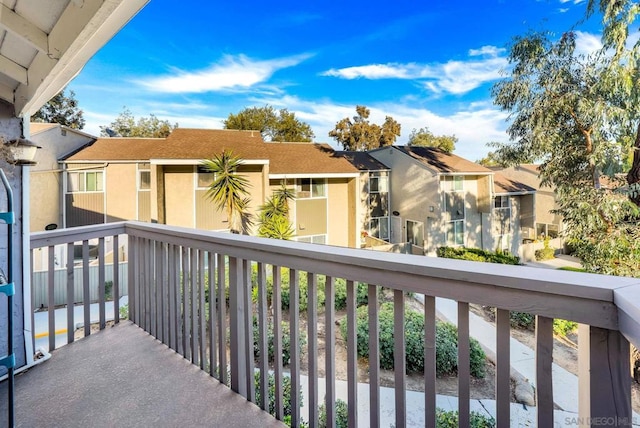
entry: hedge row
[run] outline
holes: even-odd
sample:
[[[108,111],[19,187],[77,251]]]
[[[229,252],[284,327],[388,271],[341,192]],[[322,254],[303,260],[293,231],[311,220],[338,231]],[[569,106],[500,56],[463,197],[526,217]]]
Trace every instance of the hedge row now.
[[[520,258],[517,256],[502,252],[497,252],[487,251],[476,248],[454,247],[439,247],[437,250],[437,257],[456,259],[503,264],[516,265],[520,264]]]

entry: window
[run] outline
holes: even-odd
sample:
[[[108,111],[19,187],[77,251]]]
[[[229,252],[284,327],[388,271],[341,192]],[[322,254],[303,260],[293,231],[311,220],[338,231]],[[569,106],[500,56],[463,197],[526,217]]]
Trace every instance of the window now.
[[[139,185],[138,190],[150,190],[151,186],[151,178],[150,171],[138,170],[139,176]]]
[[[379,218],[371,218],[370,223],[369,234],[374,237],[379,239],[386,240],[389,238],[389,217],[381,217]]]
[[[214,174],[202,166],[197,166],[197,188],[208,188],[214,181]]]
[[[318,179],[304,178],[298,180],[298,183],[296,197],[299,199],[315,198],[319,198],[326,197],[326,179]]]
[[[507,196],[494,196],[493,213],[493,234],[496,238],[497,246],[502,250],[510,250],[511,232],[511,215],[510,198]]]
[[[299,242],[304,242],[316,244],[326,244],[326,235],[322,234],[324,235],[313,235],[298,237],[295,239]]]
[[[556,239],[559,235],[559,228],[557,224],[536,223],[536,239],[543,239],[548,236],[550,239]]]
[[[101,171],[79,171],[75,172],[67,172],[67,193],[97,192],[103,191],[104,185],[104,173]]]
[[[446,234],[445,238],[449,246],[459,246],[464,245],[465,202],[463,180],[463,176],[445,176],[442,180],[442,186],[444,193],[444,205],[447,216]]]
[[[407,242],[411,243],[411,244],[416,246],[423,247],[424,241],[423,223],[415,221],[407,220],[406,223],[407,238]]]
[[[379,239],[389,240],[389,193],[388,172],[382,172],[371,172],[369,176],[369,226],[368,231],[369,235]]]

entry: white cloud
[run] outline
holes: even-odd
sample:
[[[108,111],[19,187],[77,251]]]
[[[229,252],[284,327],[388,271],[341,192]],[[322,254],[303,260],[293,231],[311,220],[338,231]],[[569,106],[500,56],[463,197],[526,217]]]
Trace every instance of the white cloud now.
[[[197,71],[190,71],[176,70],[170,75],[137,80],[136,83],[152,91],[167,93],[200,93],[233,89],[249,88],[266,81],[277,71],[281,69],[295,66],[311,56],[307,54],[268,60],[256,60],[243,55],[234,56],[228,55],[223,57],[222,60],[206,69]]]
[[[428,109],[409,104],[384,103],[366,106],[370,109],[370,120],[375,123],[382,123],[386,116],[391,116],[402,125],[402,134],[396,143],[405,145],[412,130],[427,127],[436,135],[454,135],[458,138],[455,153],[470,160],[474,161],[485,156],[489,150],[486,146],[486,142],[495,141],[505,142],[509,139],[505,132],[507,125],[505,121],[507,114],[495,108],[490,101],[471,104],[464,109],[446,116],[438,114]],[[326,101],[306,101],[294,96],[286,96],[278,99],[262,99],[253,101],[269,104],[279,108],[284,107],[295,113],[297,117],[311,125],[316,136],[316,141],[330,143],[340,150],[328,136],[328,132],[333,129],[336,123],[345,117],[355,116],[355,106],[347,106]]]
[[[445,63],[427,64],[408,63],[404,64],[395,63],[381,64],[375,64],[337,69],[331,69],[321,74],[350,80],[359,78],[372,79],[397,79],[414,80],[422,82],[426,88],[435,93],[464,94],[480,86],[485,83],[499,79],[501,70],[507,66],[508,62],[502,55],[505,50],[494,46],[484,46],[478,49],[469,50],[469,56],[475,58],[467,61],[460,61],[452,60]]]
[[[331,69],[321,74],[325,76],[337,77],[351,80],[356,78],[379,79],[397,78],[398,79],[409,79],[415,77],[416,72],[416,68],[415,64],[376,64],[361,66],[350,67],[339,69]]]
[[[580,31],[575,31],[576,41],[576,54],[589,55],[594,53],[602,48],[602,44],[601,40],[600,35],[593,34]]]

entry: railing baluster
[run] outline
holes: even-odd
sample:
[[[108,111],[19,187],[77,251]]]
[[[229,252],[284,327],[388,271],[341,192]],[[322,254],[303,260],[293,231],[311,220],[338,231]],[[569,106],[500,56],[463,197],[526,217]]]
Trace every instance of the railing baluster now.
[[[396,427],[401,428],[406,426],[406,358],[404,322],[404,291],[395,289],[394,292],[394,369],[395,403],[395,411]]]
[[[200,249],[199,253],[198,264],[199,265],[198,276],[199,312],[198,310],[199,318],[199,336],[200,340],[198,345],[200,350],[200,368],[205,371],[207,359],[206,356],[207,351],[206,342],[207,338],[206,333],[206,318],[205,291],[205,251]]]
[[[156,327],[156,333],[155,337],[159,340],[164,343],[165,340],[163,334],[164,330],[163,295],[163,283],[162,272],[163,268],[162,251],[162,242],[156,240],[154,243],[154,255],[152,262],[154,265],[154,279],[155,315],[155,319],[154,323]]]
[[[255,394],[255,380],[254,376],[255,366],[255,358],[253,348],[253,321],[252,298],[251,271],[251,262],[248,260],[243,260],[242,295],[244,302],[244,335],[245,339],[244,344],[245,368],[246,372],[246,381],[247,399],[252,402],[256,403]]]
[[[290,294],[289,309],[289,313],[290,323],[289,327],[290,333],[290,353],[291,359],[290,363],[291,377],[291,395],[292,427],[298,427],[300,423],[300,359],[299,342],[300,338],[299,327],[299,283],[297,270],[293,269],[289,269],[289,290]]]
[[[170,338],[169,308],[170,295],[169,286],[169,266],[168,259],[169,255],[168,250],[169,245],[165,243],[161,243],[160,250],[161,255],[160,260],[161,260],[160,281],[161,288],[162,326],[163,343],[167,345],[169,344]]]
[[[469,304],[464,302],[458,302],[458,394],[459,422],[460,426],[469,426],[470,422],[470,351],[469,328]]]
[[[182,319],[182,330],[183,354],[184,358],[190,360],[190,340],[191,336],[190,327],[190,305],[189,282],[189,248],[182,246],[182,278],[181,282],[182,286],[182,302],[183,306]]]
[[[140,293],[140,326],[146,331],[148,331],[148,290],[148,262],[147,258],[148,246],[148,240],[143,238],[139,242],[140,245],[139,250],[140,262],[139,260],[140,272],[138,285],[138,289]]]
[[[48,286],[47,291],[48,331],[49,350],[52,351],[56,348],[55,341],[55,268],[55,257],[54,246],[48,246]]]
[[[82,264],[83,274],[83,300],[84,318],[83,322],[84,328],[84,337],[90,335],[90,300],[89,267],[89,249],[88,240],[84,240],[82,246],[83,266]]]
[[[139,246],[138,245],[138,238],[134,236],[128,236],[128,255],[127,259],[128,267],[128,282],[127,286],[128,290],[128,314],[130,320],[139,325],[139,290],[138,283],[139,279],[138,274],[139,264],[139,260],[137,255]]]
[[[318,426],[318,366],[317,368],[318,353],[317,336],[318,338],[317,324],[318,320],[317,313],[318,309],[317,296],[317,280],[316,275],[312,273],[307,273],[307,289],[308,293],[307,300],[308,348],[307,352],[308,356],[308,385],[309,393],[308,403],[309,410],[308,421],[310,426]]]
[[[369,389],[370,401],[369,405],[370,411],[370,427],[380,427],[380,358],[379,335],[378,303],[378,287],[369,283],[368,289],[369,347]]]
[[[151,335],[157,338],[158,336],[157,316],[158,308],[157,301],[158,303],[157,270],[156,260],[157,254],[156,252],[157,240],[150,240],[148,247],[148,282],[146,286],[149,293],[150,317],[150,327],[149,331]]]
[[[105,241],[102,236],[98,241],[98,295],[99,317],[99,326],[100,330],[104,329],[106,325],[106,308],[105,271]]]
[[[220,360],[218,379],[219,377],[220,382],[226,385],[228,381],[227,370],[227,354],[226,350],[227,338],[227,326],[226,315],[227,311],[226,296],[226,270],[225,257],[222,253],[217,255],[218,299],[218,312],[219,320],[218,324],[219,332],[219,362]]]
[[[273,265],[273,299],[272,303],[274,310],[273,320],[274,324],[273,328],[274,332],[274,354],[275,358],[274,365],[275,389],[275,402],[276,418],[280,420],[284,418],[283,383],[282,340],[282,316],[281,277],[281,267]]]
[[[215,377],[220,377],[217,373],[217,336],[216,332],[217,326],[216,282],[215,269],[215,256],[213,252],[208,252],[208,265],[209,307],[209,367],[209,375]]]
[[[66,291],[67,313],[67,343],[71,343],[74,341],[75,331],[74,315],[75,311],[75,290],[74,275],[75,271],[74,266],[74,242],[67,243],[67,266]]]
[[[358,402],[357,397],[357,337],[356,312],[356,295],[354,282],[350,280],[346,281],[347,295],[347,370],[348,392],[348,427],[354,427],[358,426],[357,417]]]
[[[120,256],[119,239],[119,235],[113,235],[113,248],[112,252],[113,258],[113,263],[112,267],[113,273],[113,285],[112,289],[113,307],[113,315],[115,323],[119,323],[120,319],[120,277],[119,279],[120,271]]]
[[[553,319],[536,315],[536,330],[535,334],[536,338],[536,386],[537,426],[541,427],[546,426],[554,426],[553,380],[552,370],[553,354]],[[500,420],[498,417],[498,422],[500,425]]]
[[[510,427],[510,316],[509,311],[496,308],[496,393],[496,418],[498,427]]]
[[[235,257],[229,257],[229,287],[230,351],[231,389],[246,398],[248,396],[246,375],[247,377],[244,342],[246,339],[244,328],[245,309],[243,294],[243,260]]]
[[[174,302],[175,322],[173,326],[175,339],[175,351],[182,355],[184,352],[183,340],[184,340],[183,328],[182,303],[182,263],[182,247],[176,244],[173,249],[173,261],[176,267],[174,272],[173,279],[174,286],[173,295]]]
[[[269,407],[268,386],[268,342],[267,333],[268,327],[267,322],[267,311],[268,313],[267,300],[266,271],[264,263],[258,263],[257,268],[258,305],[258,327],[259,331],[258,344],[260,356],[260,387],[259,392],[260,396],[260,400],[257,404],[264,410],[268,411]]]
[[[168,244],[167,249],[167,279],[168,307],[168,346],[172,349],[176,350],[176,339],[177,335],[176,322],[176,277],[175,246],[172,244]]]
[[[326,387],[325,405],[326,409],[326,423],[327,427],[335,427],[336,420],[335,415],[335,356],[335,278],[326,275],[325,282],[325,365]]]
[[[190,289],[191,311],[191,360],[193,364],[198,365],[199,363],[199,355],[198,344],[199,340],[198,305],[198,295],[197,272],[198,268],[197,263],[200,250],[193,248],[190,251]]]
[[[436,320],[435,297],[424,295],[424,314],[425,336],[424,342],[425,360],[424,367],[425,385],[425,428],[436,428]]]

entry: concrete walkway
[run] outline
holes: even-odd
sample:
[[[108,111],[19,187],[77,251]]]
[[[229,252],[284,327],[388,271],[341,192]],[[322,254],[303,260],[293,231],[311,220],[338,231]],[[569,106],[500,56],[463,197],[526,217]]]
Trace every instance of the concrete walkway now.
[[[34,312],[34,324],[33,328],[35,340],[35,349],[41,348],[47,352],[49,349],[49,341],[48,336],[49,332],[48,317],[48,311]],[[56,337],[55,339],[56,349],[67,344],[67,307],[54,309],[55,329]],[[74,308],[74,324],[76,329],[83,326],[84,314],[84,305],[76,305]],[[94,303],[90,305],[90,317],[91,323],[99,323],[99,303]],[[113,302],[108,300],[105,304],[105,311],[106,321],[110,321],[114,319],[113,314]],[[128,296],[124,296],[120,298],[120,308],[128,303]]]

